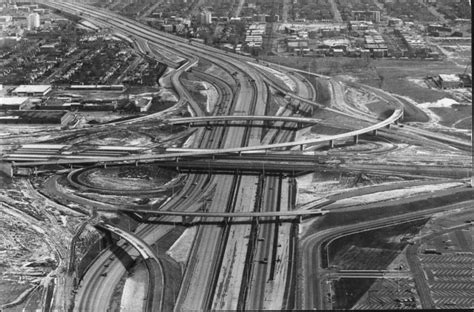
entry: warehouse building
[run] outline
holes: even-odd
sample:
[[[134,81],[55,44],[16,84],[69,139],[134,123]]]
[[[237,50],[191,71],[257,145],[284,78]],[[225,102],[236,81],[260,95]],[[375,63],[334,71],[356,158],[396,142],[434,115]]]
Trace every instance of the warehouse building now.
[[[30,110],[18,110],[14,111],[10,111],[8,116],[4,116],[0,118],[0,123],[28,124],[48,124],[66,126],[72,123],[75,119],[75,115],[70,112],[61,110],[56,111]]]
[[[13,94],[17,96],[44,96],[49,93],[52,89],[51,85],[21,85],[14,89],[12,93]]]
[[[31,100],[27,97],[0,97],[0,110],[6,111],[7,110],[22,110],[28,108],[31,104]]]
[[[439,77],[439,83],[442,89],[448,89],[459,88],[463,87],[463,82],[458,75],[452,74],[440,74]]]

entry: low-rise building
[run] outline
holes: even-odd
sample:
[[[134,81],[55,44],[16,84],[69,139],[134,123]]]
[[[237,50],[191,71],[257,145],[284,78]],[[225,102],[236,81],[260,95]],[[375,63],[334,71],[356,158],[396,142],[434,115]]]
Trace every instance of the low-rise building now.
[[[376,57],[386,57],[388,54],[388,47],[381,35],[378,34],[378,33],[374,33],[369,35],[365,35],[364,40],[365,41],[364,48],[370,51],[373,56]]]
[[[0,97],[0,110],[6,111],[7,110],[21,110],[25,109],[29,107],[31,103],[30,99],[27,97]]]
[[[403,25],[403,20],[399,18],[390,18],[388,21],[388,26],[393,27],[399,27]]]
[[[459,77],[463,84],[463,87],[468,88],[472,88],[472,75],[470,74],[460,74]]]
[[[288,39],[287,42],[288,49],[289,51],[293,51],[296,49],[303,49],[308,48],[308,43],[310,42],[306,39]]]
[[[173,25],[171,24],[165,24],[161,26],[163,31],[168,32],[172,32],[173,30]]]
[[[13,90],[12,94],[19,96],[44,96],[49,93],[52,89],[52,85],[21,85],[19,86]]]
[[[344,50],[342,49],[333,48],[332,50],[333,54],[335,57],[339,57],[344,55]]]
[[[442,89],[462,88],[463,84],[463,83],[459,76],[454,74],[440,74],[439,77],[439,82]]]
[[[432,51],[429,47],[422,36],[412,32],[412,31],[405,29],[395,29],[394,32],[397,36],[399,36],[406,45],[407,49],[407,53],[409,57],[425,57]]]
[[[4,118],[0,119],[0,123],[31,124],[47,124],[60,125],[65,126],[71,123],[75,120],[75,115],[71,112],[60,110],[18,110],[14,111],[10,111],[8,116],[4,116]]]
[[[134,104],[140,109],[140,112],[147,112],[151,106],[152,102],[152,97],[141,97],[139,98],[134,100]]]
[[[71,85],[67,88],[73,90],[95,90],[114,91],[124,91],[126,87],[122,84],[118,84],[116,85]]]
[[[348,26],[349,30],[354,31],[365,31],[367,30],[374,29],[374,26],[372,22],[370,21],[350,21]]]
[[[353,16],[355,21],[370,21],[376,23],[380,23],[380,11],[352,11]]]

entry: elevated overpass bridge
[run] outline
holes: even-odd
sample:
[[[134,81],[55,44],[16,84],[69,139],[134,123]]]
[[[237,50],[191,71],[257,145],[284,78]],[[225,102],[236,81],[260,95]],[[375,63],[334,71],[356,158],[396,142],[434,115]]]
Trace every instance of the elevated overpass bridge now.
[[[256,122],[268,122],[275,127],[282,127],[284,123],[292,123],[296,124],[296,128],[300,129],[305,125],[309,126],[318,124],[322,121],[320,119],[300,117],[269,116],[257,116],[235,115],[230,116],[206,116],[183,118],[177,118],[168,120],[167,123],[171,125],[182,125],[197,126],[201,125],[205,126],[220,125],[228,126],[241,125],[256,125]]]
[[[124,230],[119,228],[103,222],[100,222],[96,224],[97,227],[102,228],[115,234],[119,236],[131,244],[139,253],[145,260],[151,259],[159,263],[159,261],[152,249],[147,243],[138,237]]]
[[[207,152],[212,154],[250,151],[265,150],[269,150],[277,148],[287,148],[299,146],[303,149],[304,146],[314,145],[320,143],[328,142],[330,147],[334,147],[334,142],[337,140],[341,140],[353,137],[356,144],[360,135],[368,133],[377,134],[377,130],[381,129],[385,127],[390,128],[390,125],[397,122],[403,117],[403,109],[396,109],[390,117],[374,125],[365,128],[344,133],[320,138],[281,143],[248,147],[217,150],[207,149],[196,149],[174,148],[167,149],[167,151],[174,152],[193,152],[197,153],[202,152]]]
[[[232,148],[220,149],[191,149],[179,148],[167,149],[167,153],[161,154],[135,155],[116,157],[102,157],[82,159],[68,158],[62,158],[46,160],[33,160],[39,155],[31,155],[27,157],[22,156],[20,157],[14,154],[3,155],[2,160],[12,162],[12,167],[36,167],[51,165],[71,166],[76,165],[84,166],[85,165],[100,165],[107,166],[107,164],[113,165],[130,164],[149,163],[167,160],[179,160],[187,157],[208,156],[259,151],[268,151],[274,149],[278,149],[296,147],[305,148],[303,147],[324,143],[329,143],[329,147],[334,147],[335,140],[346,140],[353,137],[354,143],[358,143],[359,135],[370,133],[376,135],[378,130],[387,127],[396,122],[403,117],[403,110],[397,108],[390,117],[376,124],[365,128],[344,133],[320,138],[273,144],[268,144],[256,146]]]
[[[263,219],[284,219],[301,221],[305,217],[312,217],[324,215],[330,211],[319,209],[297,210],[287,211],[254,212],[211,212],[203,211],[197,212],[175,211],[166,211],[142,209],[132,209],[120,208],[117,210],[124,212],[146,214],[157,216],[173,216],[180,217],[183,224],[190,224],[189,219],[198,218],[204,219],[217,218],[222,218],[226,223],[233,219],[241,219],[254,221],[258,222]]]

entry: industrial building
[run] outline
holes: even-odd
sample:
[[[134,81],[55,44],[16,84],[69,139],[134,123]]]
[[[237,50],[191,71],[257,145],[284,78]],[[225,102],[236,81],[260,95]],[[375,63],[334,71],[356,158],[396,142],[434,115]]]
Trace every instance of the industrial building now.
[[[265,24],[261,23],[252,23],[248,28],[246,32],[245,42],[248,47],[261,47],[263,42],[263,36],[265,35],[266,27],[265,29]]]
[[[52,85],[21,85],[19,86],[13,90],[12,94],[16,95],[17,96],[44,96],[49,93],[52,89]]]
[[[4,111],[9,110],[22,110],[28,107],[31,103],[30,99],[27,97],[0,97],[0,110]]]
[[[72,113],[67,111],[59,110],[54,111],[50,110],[45,111],[43,110],[16,110],[14,111],[9,111],[8,115],[0,117],[0,123],[17,124],[50,124],[57,125],[66,126],[71,123],[75,120],[75,115]]]
[[[416,34],[407,29],[394,29],[394,33],[401,38],[403,43],[406,44],[408,51],[408,57],[424,57],[428,56],[431,50],[426,43],[424,39],[421,35]]]
[[[464,86],[463,82],[459,76],[454,74],[440,74],[439,77],[439,84],[441,87],[441,89],[447,89],[460,88]]]
[[[309,42],[308,39],[294,38],[288,38],[287,41],[288,51],[294,51],[296,50],[301,51],[301,49],[307,49],[308,47]]]
[[[376,33],[368,35],[364,36],[365,45],[364,43],[364,49],[369,50],[373,57],[386,57],[388,54],[388,47],[383,38],[380,34]]]
[[[73,90],[95,90],[114,91],[124,91],[126,87],[122,84],[118,84],[116,85],[70,85],[68,89]]]

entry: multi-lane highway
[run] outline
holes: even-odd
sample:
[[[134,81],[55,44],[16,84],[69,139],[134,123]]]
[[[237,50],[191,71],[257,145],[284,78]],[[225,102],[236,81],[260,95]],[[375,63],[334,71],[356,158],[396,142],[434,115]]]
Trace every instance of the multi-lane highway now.
[[[161,206],[153,206],[149,209],[132,209],[101,203],[69,193],[68,186],[58,184],[58,177],[50,178],[45,185],[57,199],[77,203],[85,210],[109,210],[123,216],[134,214],[141,223],[135,231],[131,232],[106,224],[101,225],[105,230],[118,234],[122,239],[117,244],[106,249],[94,260],[80,282],[74,302],[74,310],[103,311],[109,309],[120,280],[127,278],[126,272],[141,259],[145,260],[147,270],[146,291],[142,295],[128,300],[146,300],[146,304],[137,304],[141,310],[153,311],[225,309],[283,309],[293,295],[288,289],[296,290],[295,256],[297,252],[295,224],[282,222],[285,217],[295,218],[310,215],[324,215],[325,209],[294,210],[296,185],[293,178],[282,175],[283,167],[291,167],[291,156],[276,156],[244,154],[259,151],[277,150],[326,144],[333,148],[335,140],[358,142],[359,136],[384,131],[403,117],[403,110],[399,105],[386,120],[378,120],[352,109],[343,112],[342,86],[332,83],[334,108],[328,109],[335,113],[362,119],[364,126],[345,133],[303,140],[292,141],[299,126],[319,124],[320,119],[303,117],[297,113],[313,112],[312,107],[321,108],[321,104],[315,103],[317,90],[300,74],[288,74],[296,87],[288,94],[298,109],[287,106],[279,110],[276,116],[265,116],[266,107],[271,100],[271,89],[288,92],[269,72],[253,64],[253,59],[242,56],[230,55],[220,50],[165,34],[115,14],[89,6],[72,3],[39,1],[50,6],[115,29],[134,42],[135,47],[148,56],[176,66],[168,78],[179,97],[179,105],[186,105],[192,114],[192,118],[169,120],[168,124],[209,124],[193,133],[191,147],[183,149],[169,149],[166,154],[109,155],[115,151],[106,151],[78,159],[65,155],[52,159],[48,153],[13,153],[4,157],[5,160],[21,162],[20,166],[71,165],[143,164],[160,161],[207,166],[205,157],[227,155],[212,162],[234,170],[220,175],[196,173],[188,174],[181,190]],[[324,277],[320,270],[320,245],[323,240],[339,235],[414,219],[442,209],[407,215],[319,232],[302,240],[304,308],[323,308],[321,282]],[[202,218],[203,222],[195,222],[196,231],[182,275],[173,275],[162,255],[156,253],[156,244],[187,218]],[[195,101],[183,82],[183,73],[193,67],[198,67],[202,61],[212,64],[212,70],[193,70],[192,74],[213,85],[218,93],[218,102],[213,109]],[[255,175],[243,175],[239,167],[262,165],[262,171]],[[225,222],[236,218],[251,218],[250,222]],[[166,287],[169,280],[178,280],[179,287]],[[264,166],[278,173],[272,176],[266,174]],[[315,159],[310,159],[307,165],[314,171]],[[211,127],[215,122],[224,123],[225,127]],[[345,272],[346,276],[361,276],[356,272]],[[266,130],[264,122],[271,122],[273,127]],[[129,122],[139,122],[150,117],[143,117]],[[233,123],[246,121],[245,127]],[[240,155],[249,155],[247,159],[236,158]],[[259,162],[249,157],[262,157]],[[123,151],[127,154],[139,151]],[[118,123],[107,127],[122,125]]]
[[[241,68],[237,67],[238,73],[237,78],[239,89],[243,91],[237,93],[237,98],[232,100],[233,110],[252,114],[253,113],[262,114],[265,106],[265,99],[259,95],[267,93],[263,89],[264,87],[261,81],[256,81],[257,76],[251,77],[254,82],[251,82]],[[248,131],[245,129],[230,129],[227,131],[219,131],[205,132],[203,142],[218,142],[223,141],[219,138],[225,133],[231,139],[223,142],[223,146],[240,146],[258,138],[260,134],[256,131]],[[196,272],[190,271],[185,276],[185,280],[188,279],[192,285],[196,281],[202,282],[206,279],[211,283],[213,282],[209,278],[209,274],[205,274],[210,270],[214,270],[220,256],[217,256],[216,261],[204,261],[208,256],[199,255],[194,264],[190,264],[191,268],[193,266],[200,268]],[[199,229],[203,246],[196,248],[196,252],[202,253],[206,246],[212,253],[219,244],[219,235],[215,235],[213,232],[219,234],[220,230],[212,228]],[[204,292],[210,291],[210,288],[205,288],[195,287],[183,292],[185,295],[183,306],[201,306],[206,304],[206,296],[202,296]],[[216,211],[220,211],[225,205],[220,204],[226,201],[230,190],[231,190],[233,178],[218,177],[213,179],[212,185],[214,183],[220,187],[230,187],[226,192],[218,192],[224,196],[222,199],[214,198],[213,203]],[[189,189],[185,197],[191,197],[192,193]],[[177,306],[181,305],[180,301],[181,295],[178,298]],[[232,62],[226,66],[235,67]],[[197,193],[192,199],[197,200],[196,195],[203,195]],[[246,71],[252,73],[252,68]],[[201,276],[195,276],[198,271]],[[208,147],[216,146],[215,143]],[[100,289],[99,293],[105,291]],[[251,107],[247,106],[252,103]],[[191,205],[191,208],[196,206]]]

